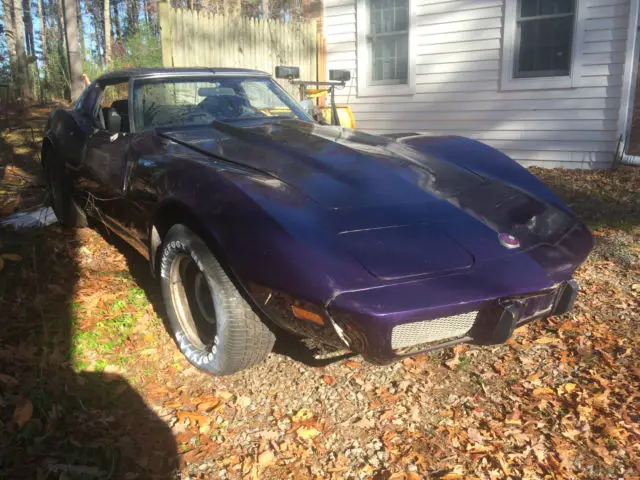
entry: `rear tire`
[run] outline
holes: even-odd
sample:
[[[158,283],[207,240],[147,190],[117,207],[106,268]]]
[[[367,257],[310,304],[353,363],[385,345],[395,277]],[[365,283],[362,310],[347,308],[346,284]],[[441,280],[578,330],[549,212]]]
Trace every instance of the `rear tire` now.
[[[166,235],[159,252],[159,268],[161,288],[167,314],[169,327],[179,349],[194,366],[213,375],[228,375],[247,368],[260,362],[270,353],[276,337],[256,314],[241,294],[204,242],[186,226],[178,224],[173,226]]]
[[[63,163],[56,158],[53,154],[49,153],[44,163],[44,167],[46,179],[50,194],[50,202],[56,216],[61,224],[65,227],[83,227],[87,226],[87,219],[85,214],[81,208],[77,204],[73,198],[73,185],[65,170]]]

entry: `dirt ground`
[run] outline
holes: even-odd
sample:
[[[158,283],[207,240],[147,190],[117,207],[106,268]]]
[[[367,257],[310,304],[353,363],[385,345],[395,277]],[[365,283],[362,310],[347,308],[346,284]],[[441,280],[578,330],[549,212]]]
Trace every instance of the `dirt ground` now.
[[[576,275],[582,289],[573,312],[520,328],[507,344],[493,347],[462,346],[384,367],[370,365],[357,358],[324,364],[314,361],[300,342],[282,333],[270,358],[250,370],[219,379],[202,374],[185,361],[164,329],[161,298],[144,260],[112,235],[94,229],[64,230],[55,225],[16,231],[0,229],[0,478],[101,478],[340,479],[344,478],[409,479],[629,479],[640,476],[640,342],[640,167],[614,171],[534,170],[592,227],[598,245]],[[4,216],[40,204],[46,194],[36,159],[46,108],[26,112],[0,124],[0,210]]]

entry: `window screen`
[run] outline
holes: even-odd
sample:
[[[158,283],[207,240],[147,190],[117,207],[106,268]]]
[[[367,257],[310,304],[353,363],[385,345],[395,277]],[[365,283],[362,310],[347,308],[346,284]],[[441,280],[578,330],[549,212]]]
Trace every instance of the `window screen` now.
[[[532,77],[566,76],[570,74],[575,8],[575,0],[519,0],[517,12],[517,42],[515,51],[514,74],[515,78]]]
[[[408,0],[370,0],[369,6],[370,16],[369,34],[371,65],[370,81],[372,85],[397,84],[408,84],[408,69],[409,15],[409,7]]]

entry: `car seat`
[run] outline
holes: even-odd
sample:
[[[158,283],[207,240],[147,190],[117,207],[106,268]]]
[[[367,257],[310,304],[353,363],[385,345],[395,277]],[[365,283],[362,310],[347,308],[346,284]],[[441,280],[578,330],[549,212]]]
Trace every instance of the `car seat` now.
[[[121,131],[126,133],[130,131],[128,104],[128,99],[115,100],[117,101],[112,102],[111,108],[120,116],[121,120]]]
[[[200,104],[200,107],[210,114],[217,118],[236,118],[242,116],[245,108],[250,108],[251,106],[247,99],[239,95],[226,95],[214,95],[206,97]]]

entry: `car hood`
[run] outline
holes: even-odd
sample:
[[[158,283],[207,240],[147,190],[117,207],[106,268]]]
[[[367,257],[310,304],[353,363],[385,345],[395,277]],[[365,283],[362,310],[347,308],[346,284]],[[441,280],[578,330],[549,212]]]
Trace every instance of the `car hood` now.
[[[214,122],[211,126],[159,131],[160,135],[200,152],[277,178],[316,202],[325,213],[329,228],[337,235],[340,242],[374,275],[380,278],[392,279],[457,271],[468,269],[478,262],[524,251],[544,243],[552,244],[559,241],[576,222],[570,214],[511,185],[482,176],[447,161],[425,148],[421,151],[387,138],[341,128],[291,120],[260,120],[237,124]],[[519,238],[521,248],[511,252],[497,241],[498,233],[508,233]]]
[[[346,129],[293,120],[229,123],[216,122],[205,128],[162,131],[161,135],[210,155],[264,172],[281,180],[327,208],[354,208],[422,202],[429,199],[450,197],[482,183],[482,177],[432,156],[421,153],[408,146],[386,138]]]

